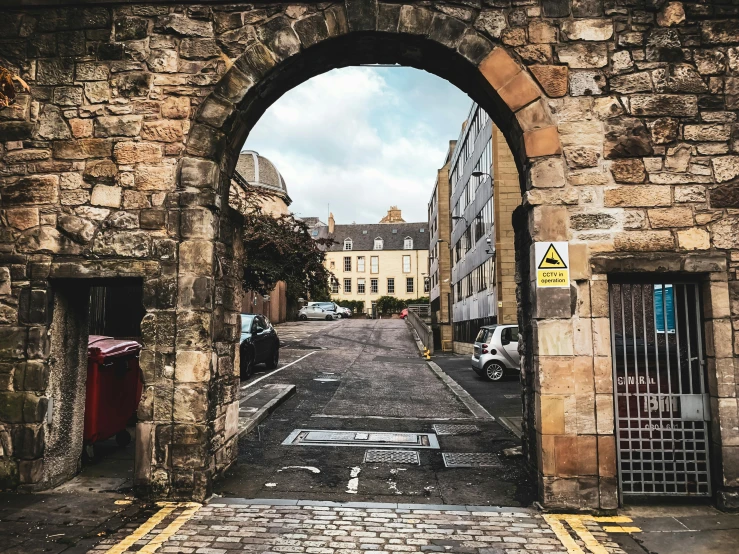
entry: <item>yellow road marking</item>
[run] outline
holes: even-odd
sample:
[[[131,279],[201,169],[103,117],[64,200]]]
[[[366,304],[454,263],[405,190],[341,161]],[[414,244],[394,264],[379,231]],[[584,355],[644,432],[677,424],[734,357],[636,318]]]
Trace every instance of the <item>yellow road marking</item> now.
[[[200,504],[194,503],[187,503],[189,504],[184,511],[150,542],[138,551],[140,554],[152,554],[167,540],[179,530],[182,525],[186,522],[197,512],[200,507]]]
[[[187,519],[183,520],[170,534],[170,536],[188,519],[192,516],[200,505],[196,503],[165,503],[156,504],[163,507],[139,527],[130,535],[123,540],[106,551],[106,554],[122,554],[137,541],[150,532],[177,508],[184,507],[187,509],[182,514],[175,519],[176,523],[185,513],[189,513]],[[173,526],[173,522],[162,532],[165,532]],[[161,544],[160,542],[155,549],[149,552],[156,550]],[[189,514],[190,509],[194,511]],[[143,552],[144,548],[139,551]]]
[[[597,517],[589,515],[569,514],[543,514],[544,518],[560,541],[567,550],[568,554],[586,554],[568,531],[564,524],[567,523],[592,554],[609,554],[606,549],[592,534],[582,522],[587,521],[592,521],[600,523],[631,523],[632,519],[625,516],[617,516]],[[618,533],[624,533],[641,532],[641,528],[616,525],[602,527],[605,532]]]
[[[558,516],[547,514],[542,515],[562,544],[567,550],[568,554],[585,554],[566,529]]]
[[[618,526],[603,526],[603,530],[608,533],[637,533],[643,531],[638,527],[628,527],[622,526],[616,525]]]

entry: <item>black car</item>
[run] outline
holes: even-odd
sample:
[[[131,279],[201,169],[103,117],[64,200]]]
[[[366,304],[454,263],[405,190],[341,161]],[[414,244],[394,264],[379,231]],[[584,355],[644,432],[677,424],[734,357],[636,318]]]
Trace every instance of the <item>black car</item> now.
[[[265,363],[268,369],[274,369],[278,366],[280,342],[275,330],[268,320],[263,315],[249,314],[241,314],[240,362],[240,374],[242,378],[246,378],[252,374],[256,365],[260,363]]]

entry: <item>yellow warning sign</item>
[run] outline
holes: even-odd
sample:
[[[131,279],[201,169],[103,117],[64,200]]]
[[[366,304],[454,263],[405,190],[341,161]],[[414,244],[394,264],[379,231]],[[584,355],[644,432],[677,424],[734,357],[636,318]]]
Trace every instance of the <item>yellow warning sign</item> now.
[[[535,254],[537,277],[537,287],[569,287],[569,251],[567,242],[545,242],[541,243],[537,242],[535,245]]]

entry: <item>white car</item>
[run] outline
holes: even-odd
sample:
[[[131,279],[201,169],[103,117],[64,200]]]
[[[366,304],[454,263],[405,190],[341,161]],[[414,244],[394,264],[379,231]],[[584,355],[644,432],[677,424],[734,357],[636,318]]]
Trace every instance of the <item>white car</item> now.
[[[331,321],[339,318],[341,316],[335,311],[327,310],[317,305],[302,307],[298,314],[298,319],[303,320],[314,319]]]
[[[328,311],[334,311],[338,313],[341,318],[346,318],[351,317],[352,313],[353,313],[351,309],[340,306],[338,304],[328,301],[330,302],[309,302],[307,307],[318,306]]]

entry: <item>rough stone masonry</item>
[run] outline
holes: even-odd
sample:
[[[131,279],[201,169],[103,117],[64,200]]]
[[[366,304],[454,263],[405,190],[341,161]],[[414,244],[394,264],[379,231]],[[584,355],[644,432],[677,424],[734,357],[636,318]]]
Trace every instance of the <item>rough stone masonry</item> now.
[[[137,428],[135,477],[140,493],[201,499],[208,496],[213,479],[235,459],[238,391],[236,339],[240,295],[238,221],[227,211],[227,188],[237,155],[248,132],[272,101],[305,79],[332,68],[359,63],[399,63],[429,70],[451,81],[478,100],[504,132],[518,163],[524,203],[515,215],[518,253],[532,251],[532,241],[570,241],[571,288],[535,291],[528,255],[518,256],[519,318],[524,337],[525,449],[545,505],[572,508],[615,508],[618,502],[608,298],[608,276],[623,273],[678,275],[703,282],[703,310],[710,395],[713,469],[720,503],[736,504],[739,484],[739,433],[736,376],[739,341],[739,145],[739,9],[731,0],[695,1],[637,0],[492,0],[381,2],[370,0],[300,3],[69,1],[7,0],[0,21],[0,57],[31,86],[13,105],[0,111],[0,394],[1,482],[8,487],[42,488],[67,478],[78,469],[84,384],[84,353],[75,342],[85,329],[84,288],[95,278],[135,277],[143,280],[146,312],[141,362],[146,384]]]

